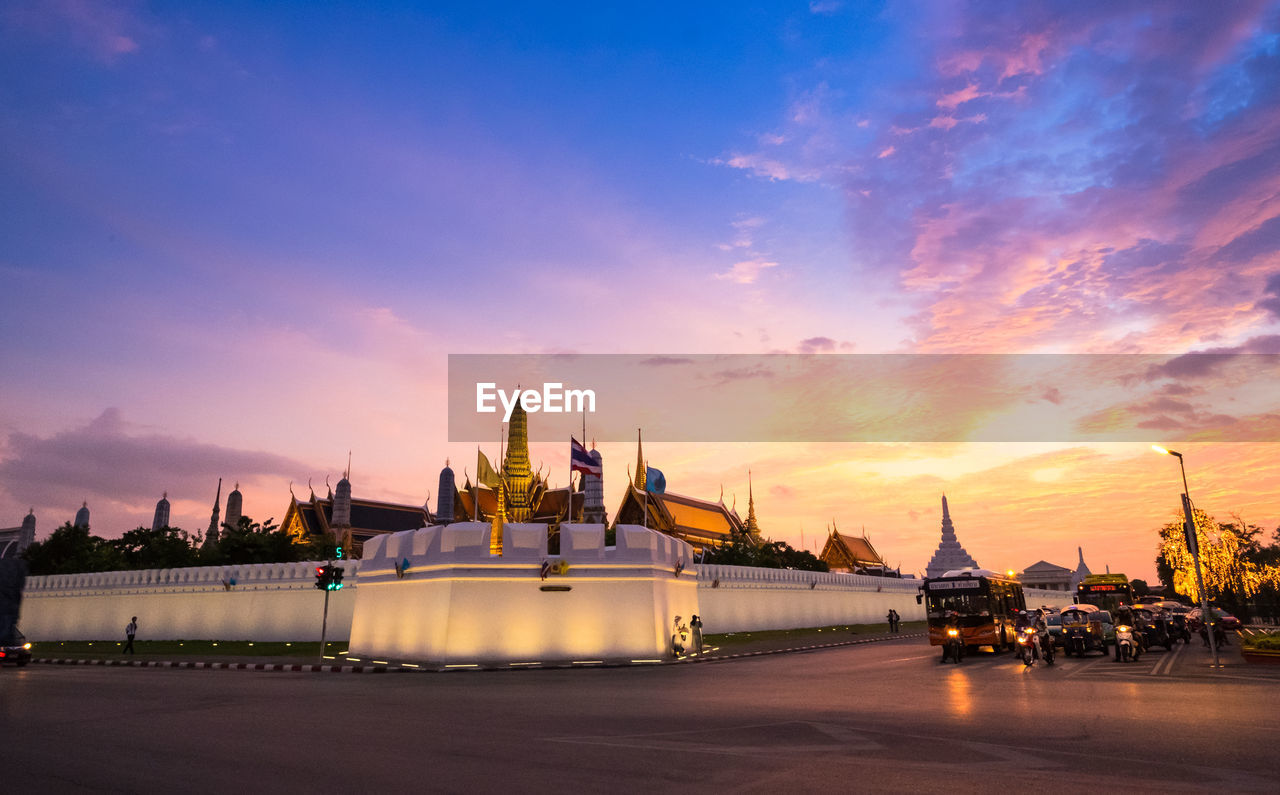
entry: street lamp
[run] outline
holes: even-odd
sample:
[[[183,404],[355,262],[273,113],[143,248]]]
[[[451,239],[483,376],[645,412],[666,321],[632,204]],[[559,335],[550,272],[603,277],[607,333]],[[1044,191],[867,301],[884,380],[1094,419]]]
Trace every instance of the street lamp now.
[[[1193,557],[1202,611],[1202,618],[1205,622],[1206,634],[1213,657],[1213,667],[1220,668],[1217,645],[1214,635],[1215,615],[1210,611],[1204,586],[1201,569],[1196,526],[1188,488],[1183,455],[1178,452],[1153,444],[1152,449],[1157,453],[1174,456],[1178,459],[1184,486],[1182,501],[1185,521],[1184,528],[1188,548]]]

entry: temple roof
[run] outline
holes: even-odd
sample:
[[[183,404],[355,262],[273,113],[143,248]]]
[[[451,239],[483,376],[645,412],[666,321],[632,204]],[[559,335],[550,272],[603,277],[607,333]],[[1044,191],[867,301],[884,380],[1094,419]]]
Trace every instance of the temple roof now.
[[[531,505],[531,521],[536,520],[558,521],[565,512],[566,502],[571,499],[575,518],[581,514],[584,496],[583,492],[572,492],[571,498],[569,489],[563,487],[538,492],[535,505]],[[474,505],[476,500],[475,491],[479,493],[480,520],[491,518],[497,507],[497,493],[486,486],[456,491],[454,521],[475,520]]]
[[[1072,573],[1072,570],[1064,567],[1055,565],[1043,560],[1024,568],[1023,573],[1066,574]]]
[[[861,566],[886,565],[869,541],[866,537],[848,535],[837,531],[832,531],[820,559],[832,566],[846,567],[851,569]]]
[[[353,498],[351,502],[351,527],[354,532],[388,533],[421,528],[430,524],[433,519],[424,507]],[[290,513],[295,509],[307,532],[316,533],[327,531],[332,520],[333,500],[326,498],[319,498],[308,502],[295,501]]]
[[[615,522],[637,523],[683,539],[697,546],[708,544],[720,544],[740,534],[745,536],[743,522],[737,514],[720,502],[712,502],[670,492],[659,493],[643,491],[633,486],[626,491],[623,502],[614,518]],[[643,514],[647,508],[648,518]]]

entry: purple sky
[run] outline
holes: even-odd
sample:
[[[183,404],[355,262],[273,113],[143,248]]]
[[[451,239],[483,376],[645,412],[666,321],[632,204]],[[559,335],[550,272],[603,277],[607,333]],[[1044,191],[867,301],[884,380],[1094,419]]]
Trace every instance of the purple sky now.
[[[249,515],[282,517],[289,491],[338,477],[352,449],[356,496],[422,502],[447,457],[471,461],[474,445],[446,443],[445,377],[447,353],[1086,352],[1276,351],[1280,312],[1280,3],[791,3],[612,8],[563,4],[535,11],[522,5],[193,3],[16,0],[0,7],[0,406],[0,526],[13,526],[34,505],[42,536],[89,500],[96,532],[112,536],[149,521],[155,501],[168,490],[176,524],[203,530],[218,477],[241,482]],[[1040,558],[1071,565],[1080,543],[1090,564],[1151,574],[1155,529],[1178,506],[1176,473],[1141,446],[762,446],[704,447],[645,447],[675,492],[742,497],[752,467],[762,522],[778,538],[811,544],[829,521],[866,529],[885,556],[918,570],[937,543],[938,495],[948,492],[961,540],[985,566],[1022,568]],[[1233,510],[1270,529],[1280,524],[1275,445],[1204,445],[1189,456],[1198,503],[1223,519]],[[633,448],[603,447],[612,510]],[[558,468],[568,452],[550,445],[534,454]]]

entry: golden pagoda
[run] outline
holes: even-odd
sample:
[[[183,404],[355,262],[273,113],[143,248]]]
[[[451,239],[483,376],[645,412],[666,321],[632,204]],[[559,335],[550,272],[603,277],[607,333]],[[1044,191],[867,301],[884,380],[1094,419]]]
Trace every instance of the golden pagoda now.
[[[491,553],[497,555],[502,554],[502,524],[507,523],[546,523],[552,537],[556,539],[561,521],[580,521],[585,495],[582,491],[574,492],[569,488],[551,488],[542,472],[532,470],[529,450],[527,413],[518,400],[509,419],[508,444],[501,468],[495,471],[482,451],[477,450],[477,482],[473,485],[469,478],[462,489],[454,491],[454,521],[488,521],[492,522]]]

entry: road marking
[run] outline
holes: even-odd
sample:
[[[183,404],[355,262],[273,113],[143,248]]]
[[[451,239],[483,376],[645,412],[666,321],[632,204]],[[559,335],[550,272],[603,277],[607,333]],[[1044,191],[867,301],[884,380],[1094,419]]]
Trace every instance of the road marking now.
[[[1100,663],[1110,659],[1110,655],[1104,654],[1104,655],[1088,662],[1067,674],[1065,678],[1071,678],[1079,675],[1085,672],[1090,671]]]
[[[1173,650],[1167,651],[1163,658],[1155,665],[1149,675],[1156,676],[1166,676],[1170,675],[1175,662],[1185,648],[1185,644],[1177,644]]]

